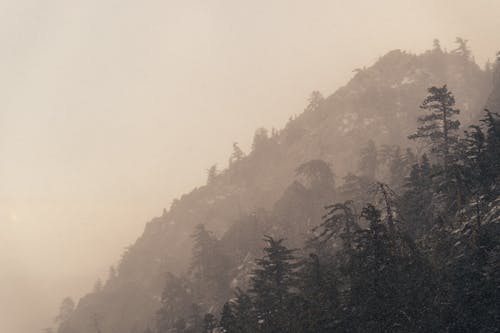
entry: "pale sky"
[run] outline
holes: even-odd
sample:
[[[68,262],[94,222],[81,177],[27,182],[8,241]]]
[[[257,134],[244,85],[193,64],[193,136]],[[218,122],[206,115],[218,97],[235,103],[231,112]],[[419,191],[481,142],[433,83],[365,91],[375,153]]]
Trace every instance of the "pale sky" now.
[[[235,140],[247,151],[256,127],[282,127],[290,115],[300,113],[311,90],[319,90],[327,96],[350,78],[354,68],[371,65],[381,55],[396,47],[417,53],[431,47],[433,38],[439,38],[445,48],[452,49],[455,36],[467,38],[477,60],[482,64],[500,49],[500,0],[456,0],[318,1],[148,0],[0,0],[0,331],[12,333],[38,332],[48,326],[62,298],[69,294],[77,300],[99,276],[104,278],[109,266],[117,262],[123,249],[138,237],[147,221],[160,213],[176,197],[205,182],[205,169],[215,162],[224,167]]]

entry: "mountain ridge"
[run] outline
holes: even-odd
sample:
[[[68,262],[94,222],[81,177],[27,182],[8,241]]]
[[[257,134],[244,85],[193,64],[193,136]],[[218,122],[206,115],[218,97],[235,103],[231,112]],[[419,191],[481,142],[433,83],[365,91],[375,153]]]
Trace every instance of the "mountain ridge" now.
[[[372,66],[359,70],[347,84],[325,98],[315,95],[304,112],[287,123],[283,130],[270,133],[263,129],[257,130],[251,153],[232,162],[230,166],[210,179],[207,185],[196,188],[173,202],[169,210],[147,223],[143,233],[123,255],[115,274],[111,274],[104,286],[83,297],[73,313],[59,328],[59,333],[85,333],[98,322],[103,332],[142,332],[153,320],[158,307],[166,272],[180,274],[188,270],[191,248],[191,234],[195,225],[202,223],[221,237],[228,237],[233,225],[244,225],[250,228],[259,228],[258,222],[273,219],[265,211],[279,210],[280,199],[293,197],[306,190],[294,182],[296,167],[309,160],[320,159],[329,163],[337,176],[345,176],[356,167],[357,147],[363,146],[370,137],[378,144],[400,143],[404,146],[411,146],[406,137],[415,127],[418,108],[429,86],[447,84],[457,99],[457,107],[462,110],[461,120],[465,126],[477,119],[489,96],[499,96],[495,91],[492,95],[492,73],[482,69],[470,59],[460,54],[443,52],[439,48],[415,56],[399,50],[390,51]],[[491,97],[487,104],[496,103]],[[317,203],[318,207],[329,202]]]

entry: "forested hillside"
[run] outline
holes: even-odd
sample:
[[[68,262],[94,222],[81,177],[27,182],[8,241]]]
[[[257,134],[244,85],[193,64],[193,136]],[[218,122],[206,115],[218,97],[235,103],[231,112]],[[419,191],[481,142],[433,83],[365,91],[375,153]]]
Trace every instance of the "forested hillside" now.
[[[354,70],[354,78],[327,98],[314,91],[303,113],[292,117],[282,130],[257,129],[251,151],[245,154],[235,143],[226,169],[219,170],[214,166],[208,170],[207,183],[174,201],[169,209],[147,224],[143,234],[127,250],[108,278],[76,303],[68,299],[62,302],[58,333],[260,332],[497,332],[499,327],[500,193],[500,74],[498,62],[483,69],[475,63],[465,41],[457,38],[457,49],[447,53],[435,41],[433,49],[418,55],[397,50],[389,52],[370,67]]]

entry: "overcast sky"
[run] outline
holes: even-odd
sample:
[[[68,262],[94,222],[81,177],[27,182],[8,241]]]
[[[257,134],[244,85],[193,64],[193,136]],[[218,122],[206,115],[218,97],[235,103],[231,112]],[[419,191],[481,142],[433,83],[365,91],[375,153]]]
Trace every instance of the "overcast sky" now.
[[[327,96],[350,78],[354,68],[371,65],[379,56],[396,47],[417,53],[431,47],[433,38],[440,38],[443,46],[451,49],[456,36],[467,38],[478,61],[482,64],[500,48],[500,0],[462,1],[453,0],[328,1],[144,0],[10,0],[0,1],[0,331],[12,333],[38,332],[49,324],[61,299],[67,295],[79,297],[118,260],[123,249],[137,238],[148,220],[157,215],[176,197],[205,181],[205,169],[215,162],[224,167],[235,140],[247,151],[256,127],[282,127],[289,116],[301,112],[311,91],[317,89]]]

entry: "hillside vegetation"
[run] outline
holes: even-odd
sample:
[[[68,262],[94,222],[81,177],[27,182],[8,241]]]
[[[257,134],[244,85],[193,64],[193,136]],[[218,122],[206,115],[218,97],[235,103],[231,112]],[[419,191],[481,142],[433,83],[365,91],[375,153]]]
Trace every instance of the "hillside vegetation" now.
[[[291,118],[282,130],[257,129],[251,151],[246,154],[235,143],[228,167],[220,171],[214,166],[209,169],[207,183],[174,201],[169,209],[146,225],[144,232],[124,254],[107,279],[75,304],[69,298],[62,303],[58,333],[67,333],[274,332],[499,332],[500,245],[500,74],[498,64],[483,69],[475,63],[466,45],[458,40],[458,49],[445,53],[436,42],[433,49],[418,55],[396,50],[389,52],[368,68],[357,69],[349,82],[327,98],[314,91],[303,113]]]

